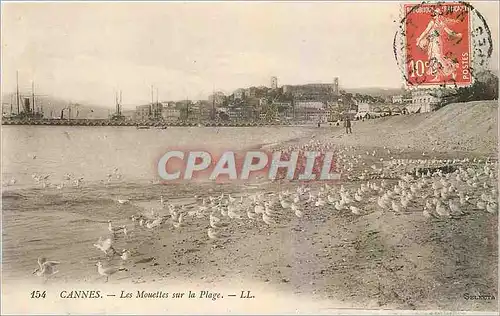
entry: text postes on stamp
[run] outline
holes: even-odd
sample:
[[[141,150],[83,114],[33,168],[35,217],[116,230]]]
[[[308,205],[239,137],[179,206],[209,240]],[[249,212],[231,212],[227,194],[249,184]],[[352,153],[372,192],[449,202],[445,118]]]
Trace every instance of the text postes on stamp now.
[[[404,21],[405,49],[406,58],[405,63],[407,83],[412,86],[444,85],[449,84],[460,86],[466,86],[472,84],[471,65],[471,24],[470,9],[465,3],[426,3],[424,4],[405,4],[404,9],[406,17]]]

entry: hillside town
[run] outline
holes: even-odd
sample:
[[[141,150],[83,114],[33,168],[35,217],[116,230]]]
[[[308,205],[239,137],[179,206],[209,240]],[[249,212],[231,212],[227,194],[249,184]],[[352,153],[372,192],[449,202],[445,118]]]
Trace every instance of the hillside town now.
[[[490,73],[485,73],[472,87],[462,88],[455,87],[417,88],[403,85],[400,89],[389,89],[371,88],[350,90],[341,88],[338,77],[334,77],[331,83],[310,83],[295,85],[280,85],[276,76],[270,77],[269,86],[238,88],[228,95],[221,91],[215,91],[205,100],[188,100],[167,101],[158,99],[158,91],[151,88],[151,101],[147,104],[135,106],[135,110],[123,110],[122,90],[116,94],[114,109],[85,106],[75,103],[68,104],[59,99],[59,106],[35,93],[34,83],[30,92],[20,92],[10,95],[10,103],[6,102],[9,98],[4,97],[2,105],[3,119],[25,120],[29,123],[43,123],[47,118],[55,122],[62,120],[104,120],[111,124],[126,125],[149,124],[186,124],[221,123],[250,124],[260,122],[276,124],[309,124],[338,123],[348,117],[352,120],[362,120],[394,115],[401,115],[431,112],[450,102],[466,102],[478,97],[489,99],[497,94],[498,78]]]
[[[439,89],[411,90],[401,89],[402,94],[389,96],[376,96],[358,93],[349,93],[339,88],[339,78],[335,77],[331,83],[314,83],[298,85],[286,85],[278,86],[278,77],[271,77],[269,87],[263,86],[236,89],[232,94],[226,95],[222,92],[218,91],[209,96],[207,100],[193,101],[188,100],[176,101],[159,101],[148,104],[137,106],[135,111],[127,113],[124,118],[139,121],[157,120],[168,121],[188,120],[199,121],[213,120],[230,121],[291,121],[299,123],[323,123],[341,121],[345,115],[350,115],[354,119],[367,119],[390,115],[432,112],[440,101]]]

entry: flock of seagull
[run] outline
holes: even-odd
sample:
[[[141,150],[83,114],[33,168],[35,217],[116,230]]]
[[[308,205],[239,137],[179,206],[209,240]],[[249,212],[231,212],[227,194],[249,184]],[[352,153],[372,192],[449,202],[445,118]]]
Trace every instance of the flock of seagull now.
[[[51,183],[49,179],[51,174],[44,174],[32,173],[31,177],[36,185],[42,188],[54,188],[58,190],[61,190],[66,187],[72,187],[77,188],[81,187],[84,182],[84,177],[78,177],[71,174],[67,173],[63,176],[62,180],[58,182]],[[110,183],[115,180],[119,180],[124,179],[118,168],[114,168],[114,170],[106,175],[106,180],[102,182]],[[8,180],[4,180],[2,184],[5,187],[13,186],[17,183],[17,179],[14,177]]]
[[[223,231],[233,221],[238,222],[249,221],[257,225],[276,227],[284,223],[285,218],[302,220],[309,213],[321,211],[358,217],[377,211],[401,214],[418,212],[430,220],[441,220],[456,219],[474,212],[481,212],[486,215],[497,213],[497,162],[489,159],[444,159],[428,158],[428,154],[422,153],[423,159],[377,158],[377,151],[367,151],[365,157],[358,154],[355,147],[335,148],[333,144],[313,140],[301,146],[294,145],[277,149],[280,150],[322,151],[335,150],[337,169],[347,172],[348,182],[323,184],[311,183],[290,184],[285,190],[281,188],[274,192],[255,192],[239,196],[223,193],[212,196],[195,197],[195,203],[175,204],[160,196],[161,210],[142,210],[128,218],[133,228],[127,225],[113,226],[112,222],[108,220],[108,230],[110,234],[107,238],[100,238],[93,246],[108,257],[119,256],[124,264],[133,256],[127,248],[117,252],[114,246],[118,234],[127,239],[131,232],[140,229],[157,231],[168,226],[178,229],[188,224],[187,218],[195,218],[206,222],[206,237],[209,241],[227,238]],[[47,278],[58,272],[55,268],[58,263],[40,257],[38,261],[39,266],[34,273]],[[108,281],[109,277],[117,272],[128,270],[122,265],[115,267],[105,267],[100,261],[96,263],[98,273]],[[127,199],[115,201],[120,204],[128,204],[134,202]],[[392,155],[391,150],[384,148],[384,155]],[[119,173],[115,170],[112,177]],[[395,152],[403,153],[404,149]],[[46,179],[42,177],[37,181]]]

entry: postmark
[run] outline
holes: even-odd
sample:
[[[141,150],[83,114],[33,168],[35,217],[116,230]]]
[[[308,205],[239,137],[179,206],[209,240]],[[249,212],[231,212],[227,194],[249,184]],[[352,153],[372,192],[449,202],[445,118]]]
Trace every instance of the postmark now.
[[[400,27],[394,38],[394,50],[395,56],[404,78],[405,84],[410,87],[431,87],[456,86],[461,87],[473,85],[474,75],[486,70],[493,48],[490,31],[483,16],[471,5],[465,2],[424,2],[417,4],[403,4],[402,9],[403,17],[400,22]]]

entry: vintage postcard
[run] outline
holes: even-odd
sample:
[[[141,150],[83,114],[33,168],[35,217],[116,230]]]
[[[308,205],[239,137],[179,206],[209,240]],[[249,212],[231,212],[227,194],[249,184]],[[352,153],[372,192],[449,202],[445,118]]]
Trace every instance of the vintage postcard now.
[[[1,198],[2,212],[1,315],[85,314],[172,315],[179,314],[498,315],[498,149],[499,1],[408,1],[250,1],[162,2],[132,1],[58,2],[3,1],[1,5]]]

